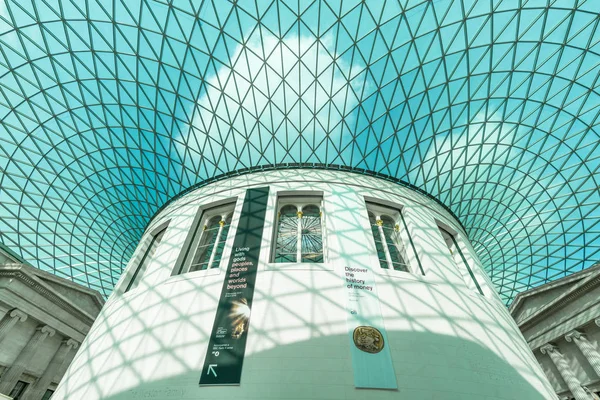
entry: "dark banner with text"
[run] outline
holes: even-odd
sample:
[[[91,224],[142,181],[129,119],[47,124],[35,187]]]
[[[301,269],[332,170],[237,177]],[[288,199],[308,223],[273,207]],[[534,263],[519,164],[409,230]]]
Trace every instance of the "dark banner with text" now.
[[[244,358],[248,332],[259,256],[266,211],[269,188],[247,189],[234,241],[233,247],[226,273],[216,315],[199,384],[203,386],[212,385],[239,385]]]

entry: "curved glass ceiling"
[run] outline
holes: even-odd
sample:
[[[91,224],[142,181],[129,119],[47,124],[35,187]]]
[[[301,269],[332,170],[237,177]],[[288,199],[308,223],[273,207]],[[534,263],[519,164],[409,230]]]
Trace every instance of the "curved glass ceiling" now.
[[[371,170],[417,186],[446,204],[460,219],[501,296],[508,302],[520,291],[592,265],[600,256],[600,157],[598,119],[600,111],[600,33],[597,1],[552,0],[328,1],[192,1],[0,0],[0,240],[33,264],[109,295],[152,214],[180,191],[221,174],[240,169],[280,163],[324,163]]]

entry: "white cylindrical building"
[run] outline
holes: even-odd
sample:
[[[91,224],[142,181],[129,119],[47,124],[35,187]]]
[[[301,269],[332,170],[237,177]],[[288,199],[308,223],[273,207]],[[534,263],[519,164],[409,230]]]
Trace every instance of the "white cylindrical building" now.
[[[391,181],[344,171],[289,169],[239,175],[218,181],[177,198],[154,217],[115,290],[107,302],[54,395],[54,399],[454,399],[555,399],[552,389],[507,310],[484,273],[464,230],[450,212],[432,198]],[[265,206],[261,214],[248,199],[258,193]],[[251,277],[247,269],[257,268]],[[220,321],[231,321],[226,328]]]

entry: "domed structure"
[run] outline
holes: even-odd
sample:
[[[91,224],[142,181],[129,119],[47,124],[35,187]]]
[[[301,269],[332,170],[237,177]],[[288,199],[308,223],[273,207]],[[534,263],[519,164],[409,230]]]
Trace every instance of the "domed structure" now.
[[[297,169],[254,173],[223,179],[178,198],[154,217],[120,280],[54,395],[57,399],[133,399],[137,398],[286,399],[550,399],[556,396],[517,327],[486,276],[462,226],[448,210],[433,199],[396,183],[348,172]]]
[[[596,2],[496,1],[326,1],[195,2],[129,1],[5,0],[0,3],[0,183],[0,240],[34,265],[110,295],[152,215],[173,197],[192,187],[240,170],[306,165],[322,168],[349,168],[401,180],[432,195],[452,210],[462,223],[496,289],[507,304],[520,291],[593,265],[600,251],[598,92],[599,51]]]

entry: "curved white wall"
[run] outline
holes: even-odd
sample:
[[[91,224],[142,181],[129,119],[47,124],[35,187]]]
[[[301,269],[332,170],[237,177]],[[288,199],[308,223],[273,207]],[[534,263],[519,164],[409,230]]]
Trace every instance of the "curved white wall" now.
[[[256,173],[217,182],[178,199],[153,220],[148,232],[169,220],[169,226],[153,260],[134,290],[122,293],[142,250],[139,246],[119,284],[96,321],[52,399],[332,399],[554,399],[554,393],[504,305],[500,301],[458,223],[434,201],[401,186],[374,178],[336,171],[292,170]],[[241,386],[198,387],[199,379],[246,188],[268,186],[270,192]],[[346,320],[344,283],[340,266],[347,260],[371,267],[375,273],[378,294],[399,390],[355,389]],[[326,263],[282,265],[269,263],[278,193],[300,190],[322,192],[326,245]],[[238,196],[229,239],[219,269],[170,276],[199,207]],[[365,208],[365,197],[401,206],[418,255],[407,245],[412,267],[420,259],[425,275],[383,270],[378,265]],[[459,232],[461,245],[483,292],[483,297],[473,286],[466,271],[462,271],[450,257],[435,220]]]

